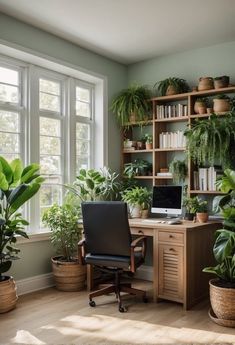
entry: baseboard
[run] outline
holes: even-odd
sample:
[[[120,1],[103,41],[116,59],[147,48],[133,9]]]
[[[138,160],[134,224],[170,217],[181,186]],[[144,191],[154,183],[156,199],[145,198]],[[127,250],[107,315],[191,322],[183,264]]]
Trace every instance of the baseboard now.
[[[153,281],[153,267],[151,266],[146,266],[142,265],[144,266],[139,267],[136,273],[135,272],[135,277],[141,279],[149,281]]]
[[[48,274],[44,274],[35,276],[32,277],[19,280],[16,281],[17,290],[17,294],[20,295],[21,295],[39,290],[44,289],[49,287],[54,286],[53,276],[52,273],[46,273]]]

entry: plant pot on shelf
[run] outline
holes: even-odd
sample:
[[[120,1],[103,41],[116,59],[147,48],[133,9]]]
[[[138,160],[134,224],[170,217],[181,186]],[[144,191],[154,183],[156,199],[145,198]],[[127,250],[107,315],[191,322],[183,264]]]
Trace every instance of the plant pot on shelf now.
[[[214,82],[213,78],[209,77],[201,77],[200,79],[199,77],[198,91],[202,91],[207,90],[214,89]]]
[[[145,148],[145,143],[142,141],[137,141],[137,149],[140,150],[144,150]]]
[[[197,115],[199,113],[199,109],[202,108],[204,109],[202,110],[200,111],[204,111],[203,113],[207,112],[206,111],[206,106],[205,102],[201,101],[196,101],[194,105],[194,111]]]
[[[197,219],[199,222],[200,223],[206,223],[208,220],[208,213],[206,212],[197,212],[196,215]]]
[[[0,281],[0,313],[4,313],[9,311],[15,308],[18,298],[16,290],[16,286],[13,277],[9,276],[4,276],[4,280]]]
[[[178,92],[176,88],[175,89],[174,85],[169,85],[167,88],[166,92],[166,96],[174,95],[178,94]]]
[[[214,103],[213,107],[213,111],[216,112],[225,112],[230,110],[230,100],[228,99],[213,99],[213,103]]]
[[[51,257],[53,276],[54,276],[55,284],[57,289],[63,291],[79,291],[84,289],[86,277],[86,266],[80,265],[77,260],[75,261],[70,262],[66,261],[62,261],[62,257],[61,256]]]
[[[198,106],[198,113],[201,114],[205,114],[206,112],[206,106],[204,105],[200,105],[202,106]]]
[[[216,316],[220,319],[231,320],[235,320],[235,284],[231,284],[225,283],[218,279],[213,279],[209,281],[210,287],[210,300],[212,308]]]
[[[230,76],[220,76],[222,77],[218,77],[214,78],[214,88],[216,89],[228,87],[230,78],[228,77]]]
[[[153,144],[151,143],[145,143],[146,149],[147,150],[152,150],[153,148]]]

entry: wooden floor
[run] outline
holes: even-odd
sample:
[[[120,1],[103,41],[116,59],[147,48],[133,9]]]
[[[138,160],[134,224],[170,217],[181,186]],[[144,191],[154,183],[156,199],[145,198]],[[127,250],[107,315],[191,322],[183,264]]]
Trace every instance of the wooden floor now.
[[[209,306],[207,300],[189,311],[183,311],[182,306],[174,303],[166,302],[155,304],[151,302],[146,304],[132,297],[126,296],[124,301],[129,308],[127,313],[119,313],[115,299],[113,295],[96,298],[97,308],[89,307],[87,301],[87,292],[71,293],[60,292],[52,288],[19,297],[17,308],[9,313],[0,315],[0,345],[10,344],[63,345],[91,345],[96,344],[100,345],[159,344],[235,344],[235,329],[225,328],[219,326],[210,321],[207,314]],[[150,290],[152,286],[148,283],[137,282],[136,286]]]

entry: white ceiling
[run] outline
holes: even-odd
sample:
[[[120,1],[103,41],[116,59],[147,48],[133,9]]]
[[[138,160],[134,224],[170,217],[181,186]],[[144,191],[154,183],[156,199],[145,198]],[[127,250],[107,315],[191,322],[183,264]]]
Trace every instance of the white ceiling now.
[[[0,11],[54,34],[93,51],[123,63],[128,64],[154,57],[199,47],[203,47],[223,42],[235,41],[235,0],[0,0]]]

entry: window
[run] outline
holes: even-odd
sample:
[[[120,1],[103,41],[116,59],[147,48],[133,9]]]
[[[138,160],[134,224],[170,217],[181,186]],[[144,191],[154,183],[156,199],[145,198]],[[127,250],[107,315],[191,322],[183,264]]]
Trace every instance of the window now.
[[[62,184],[71,182],[81,168],[92,168],[93,147],[92,143],[94,122],[94,89],[92,84],[58,73],[35,66],[24,64],[14,60],[10,66],[5,60],[0,57],[0,153],[9,161],[20,156],[26,165],[35,162],[39,162],[41,167],[41,174],[46,178],[39,192],[30,203],[30,208],[27,216],[30,221],[31,229],[37,232],[42,227],[41,220],[43,212],[55,203],[62,204],[64,192]]]

